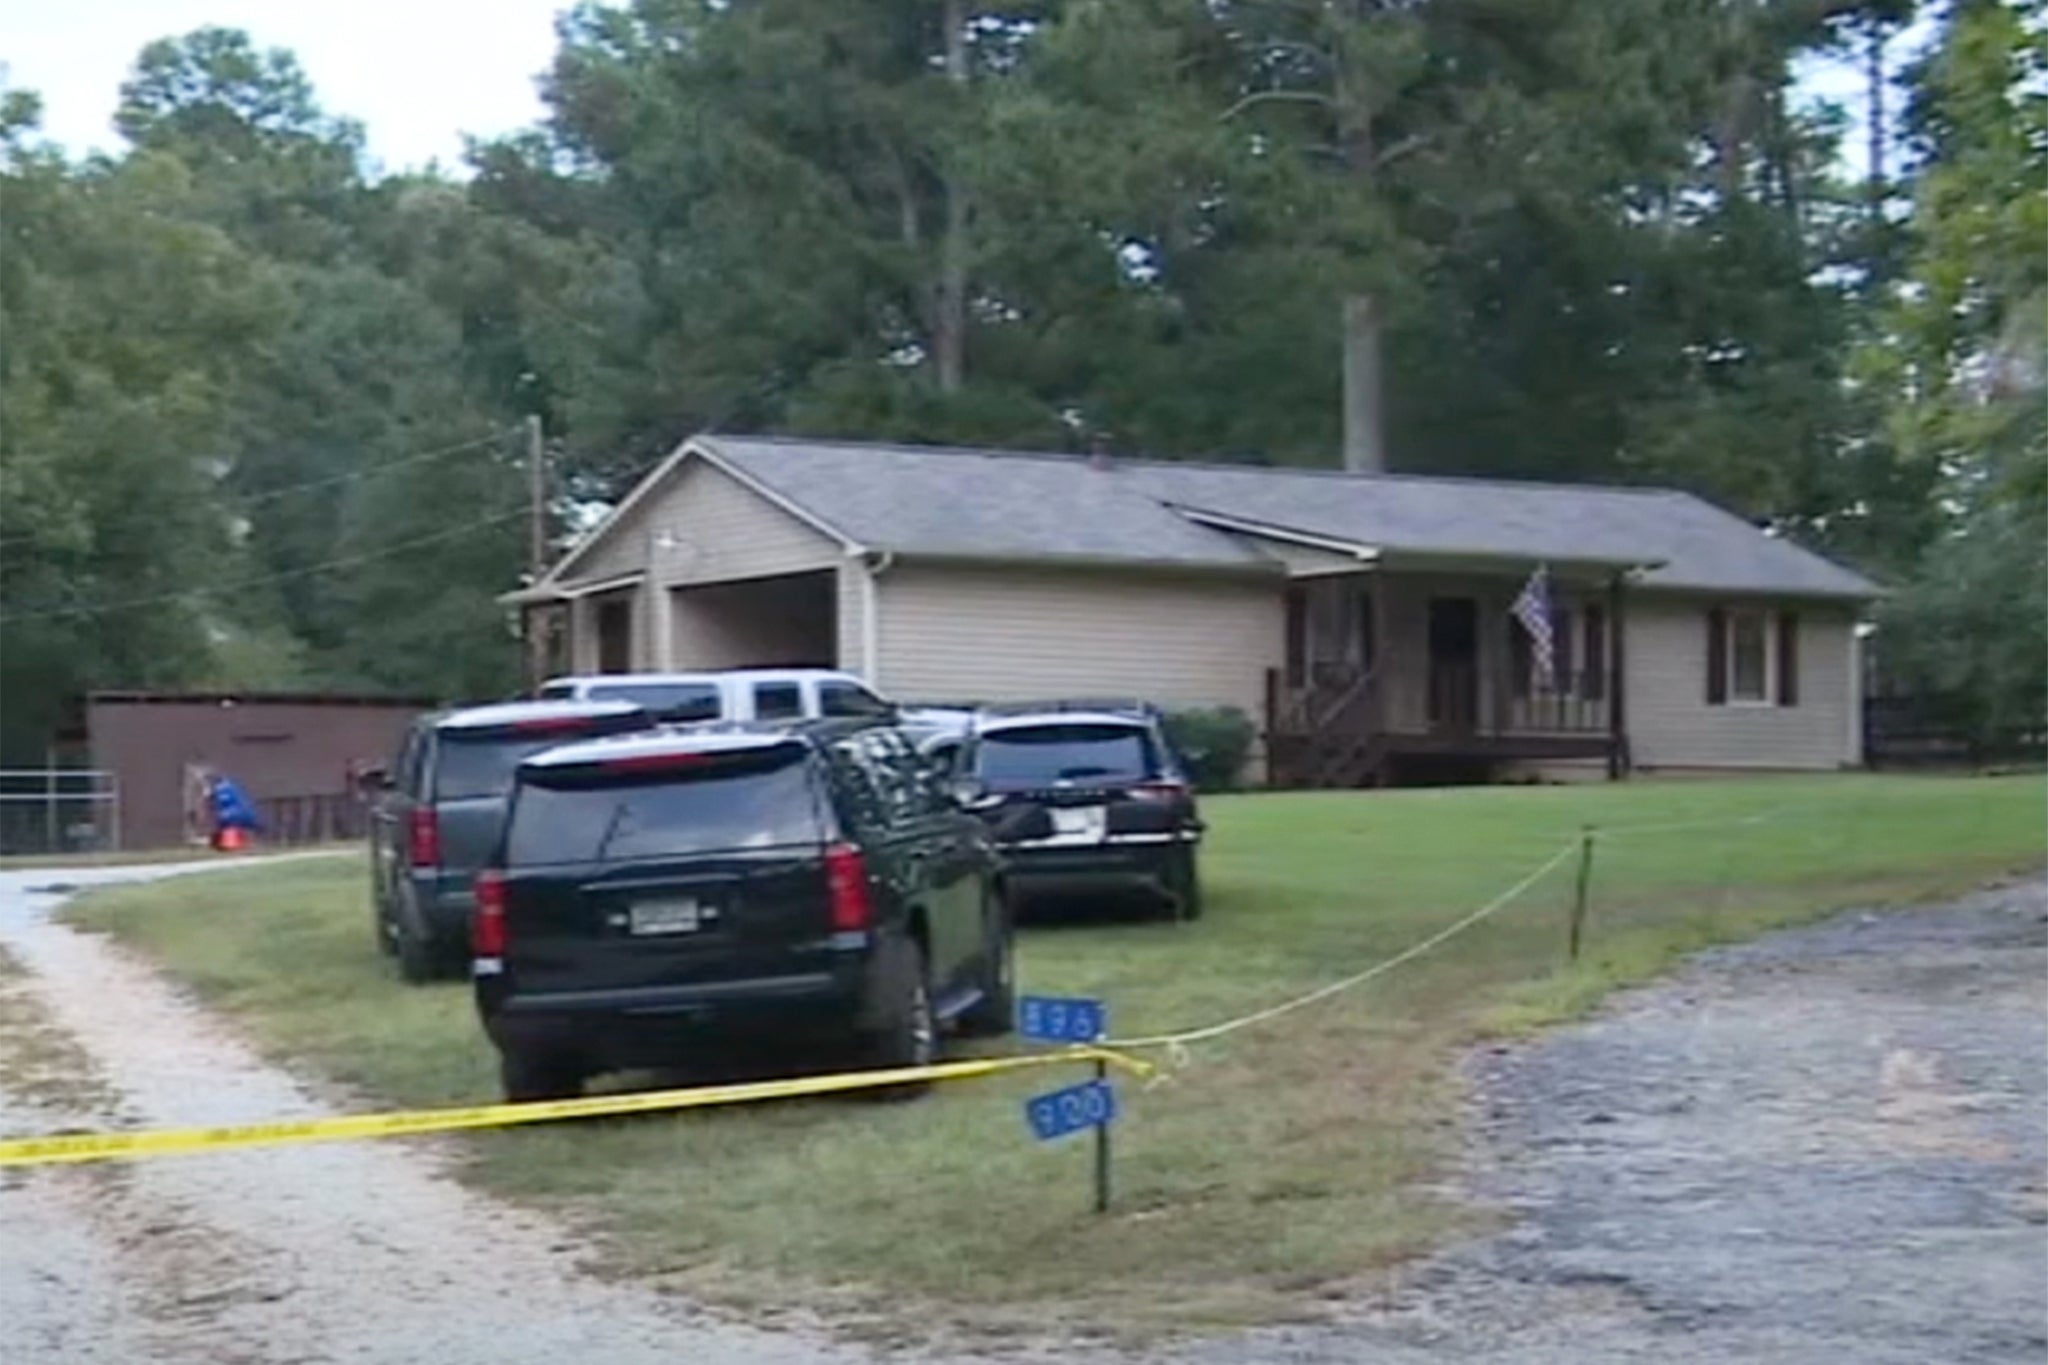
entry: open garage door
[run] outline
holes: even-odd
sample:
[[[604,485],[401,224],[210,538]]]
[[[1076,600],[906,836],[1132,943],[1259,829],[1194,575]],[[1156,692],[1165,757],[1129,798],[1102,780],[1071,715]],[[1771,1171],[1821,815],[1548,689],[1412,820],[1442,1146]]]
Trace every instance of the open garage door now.
[[[768,667],[834,667],[837,663],[836,575],[829,570],[673,589],[669,591],[671,667],[680,670]]]

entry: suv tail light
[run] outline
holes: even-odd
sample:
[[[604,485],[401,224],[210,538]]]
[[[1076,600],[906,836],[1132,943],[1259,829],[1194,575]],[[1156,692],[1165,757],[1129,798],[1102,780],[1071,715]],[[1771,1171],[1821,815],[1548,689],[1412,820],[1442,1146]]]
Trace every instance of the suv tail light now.
[[[483,869],[476,874],[473,884],[474,908],[471,920],[471,946],[473,955],[480,958],[503,957],[507,945],[506,922],[506,887],[503,873],[496,869]]]
[[[440,839],[436,812],[431,807],[416,807],[410,812],[408,852],[410,864],[414,867],[437,867],[441,860]]]
[[[825,851],[824,860],[829,899],[829,924],[834,932],[862,931],[872,927],[873,909],[864,856],[859,849],[849,844],[841,843],[829,846]]]
[[[1189,789],[1186,784],[1176,781],[1157,781],[1134,785],[1130,790],[1130,795],[1135,799],[1167,802],[1185,799],[1189,794]]]

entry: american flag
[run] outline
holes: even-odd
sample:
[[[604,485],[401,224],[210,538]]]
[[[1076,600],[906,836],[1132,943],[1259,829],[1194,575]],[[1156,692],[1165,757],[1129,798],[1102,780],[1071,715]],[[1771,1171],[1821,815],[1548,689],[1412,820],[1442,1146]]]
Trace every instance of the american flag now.
[[[1539,563],[1512,604],[1511,613],[1527,633],[1531,643],[1532,682],[1538,690],[1553,690],[1555,666],[1551,600],[1547,567]]]

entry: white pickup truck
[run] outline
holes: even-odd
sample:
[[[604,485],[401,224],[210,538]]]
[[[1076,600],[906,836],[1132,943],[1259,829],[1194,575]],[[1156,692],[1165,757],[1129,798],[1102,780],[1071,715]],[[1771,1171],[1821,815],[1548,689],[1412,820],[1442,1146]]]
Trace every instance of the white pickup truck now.
[[[568,676],[548,680],[536,692],[541,699],[624,700],[634,702],[660,720],[673,723],[802,719],[828,717],[895,716],[896,708],[852,674],[822,669],[752,669],[682,673],[623,673]]]

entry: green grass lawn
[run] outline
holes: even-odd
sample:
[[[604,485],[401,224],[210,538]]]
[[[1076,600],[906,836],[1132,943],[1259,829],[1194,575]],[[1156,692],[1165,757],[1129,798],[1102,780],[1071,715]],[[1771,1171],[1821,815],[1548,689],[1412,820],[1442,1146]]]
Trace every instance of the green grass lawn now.
[[[1059,1081],[1057,1071],[958,1085],[911,1106],[824,1099],[638,1120],[541,1126],[464,1138],[468,1176],[488,1188],[554,1207],[605,1235],[619,1267],[765,1314],[780,1305],[823,1306],[878,1331],[960,1324],[988,1334],[1056,1324],[1144,1333],[1300,1315],[1379,1268],[1475,1224],[1431,1187],[1457,1146],[1455,1058],[1474,1037],[1561,1019],[1690,950],[1839,906],[1947,893],[2043,858],[2048,792],[2041,780],[1850,777],[1244,797],[1211,801],[1207,916],[1194,926],[1113,922],[1026,930],[1019,951],[1025,989],[1106,997],[1121,1035],[1203,1024],[1304,991],[1396,952],[1485,902],[1592,824],[1615,831],[1597,844],[1586,954],[1574,968],[1562,959],[1575,864],[1567,861],[1497,915],[1371,985],[1196,1050],[1167,1084],[1127,1093],[1116,1141],[1116,1212],[1090,1216],[1086,1142],[1039,1146],[1028,1139],[1018,1101]],[[372,947],[364,867],[327,860],[103,892],[72,913],[152,954],[282,1058],[361,1091],[367,1104],[434,1105],[495,1097],[493,1058],[475,1026],[464,986],[404,989]],[[1631,832],[1625,827],[1733,821],[1765,811],[1765,822]]]

